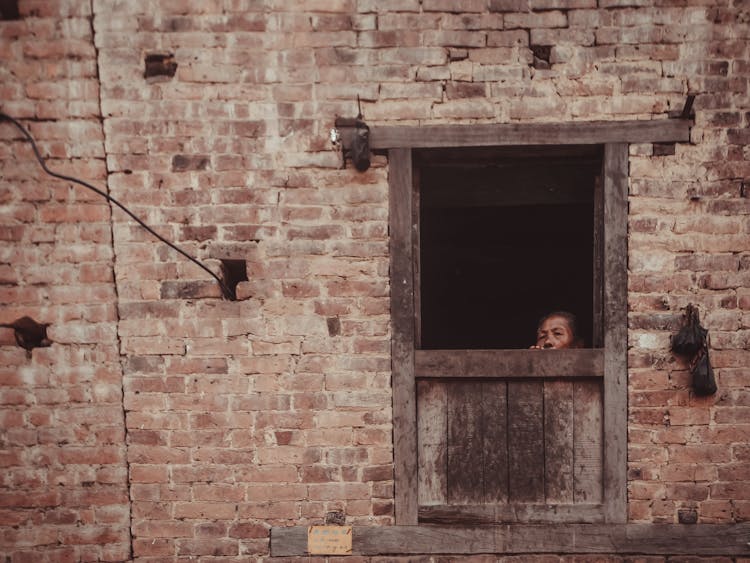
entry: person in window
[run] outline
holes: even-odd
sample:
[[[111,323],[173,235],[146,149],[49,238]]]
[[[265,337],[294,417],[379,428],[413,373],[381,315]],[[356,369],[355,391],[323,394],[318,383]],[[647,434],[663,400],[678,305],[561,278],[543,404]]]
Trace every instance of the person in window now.
[[[582,340],[577,333],[577,323],[575,315],[571,313],[563,311],[557,311],[548,314],[541,319],[538,325],[536,344],[529,347],[532,349],[557,349],[580,348],[584,346]]]

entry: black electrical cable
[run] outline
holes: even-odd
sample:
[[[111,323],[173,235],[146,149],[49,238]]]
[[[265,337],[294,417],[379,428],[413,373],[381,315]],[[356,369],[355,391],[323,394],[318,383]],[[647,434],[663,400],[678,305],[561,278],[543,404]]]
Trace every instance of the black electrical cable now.
[[[40,153],[34,139],[19,121],[4,113],[0,112],[0,120],[6,120],[11,122],[18,128],[30,143],[36,157],[42,168],[49,175],[67,181],[73,182],[83,186],[95,192],[117,206],[127,214],[142,227],[158,239],[200,267],[216,279],[220,286],[224,297],[230,300],[236,300],[236,295],[234,291],[225,284],[223,280],[206,266],[189,254],[159,234],[150,227],[142,220],[117,200],[105,192],[94,186],[82,180],[52,171],[47,166],[45,160]]]

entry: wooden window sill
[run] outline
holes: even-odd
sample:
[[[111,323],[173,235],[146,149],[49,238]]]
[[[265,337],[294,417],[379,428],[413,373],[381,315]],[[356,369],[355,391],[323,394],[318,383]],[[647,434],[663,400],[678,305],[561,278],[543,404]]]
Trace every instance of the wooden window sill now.
[[[361,526],[353,528],[352,554],[364,556],[386,555],[510,553],[519,554],[582,554],[593,553],[606,554],[750,556],[750,522],[735,524],[699,524],[693,525],[671,524],[510,524],[470,527],[435,525],[369,527]],[[271,556],[307,556],[307,526],[275,527],[271,529]]]

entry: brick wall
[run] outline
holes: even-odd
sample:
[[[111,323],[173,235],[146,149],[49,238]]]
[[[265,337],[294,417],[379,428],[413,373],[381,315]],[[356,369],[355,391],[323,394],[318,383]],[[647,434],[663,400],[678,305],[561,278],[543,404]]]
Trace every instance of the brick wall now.
[[[691,145],[678,145],[674,155],[660,156],[659,146],[631,146],[629,314],[629,413],[629,511],[631,520],[661,522],[691,521],[696,515],[700,522],[743,521],[750,516],[750,467],[746,435],[750,429],[748,383],[750,320],[748,312],[750,208],[744,187],[750,171],[747,148],[748,135],[747,26],[732,23],[748,20],[747,9],[736,2],[682,10],[678,18],[655,28],[661,44],[652,48],[662,54],[662,77],[637,76],[622,83],[659,92],[662,86],[680,79],[690,91],[697,92],[695,125]],[[668,354],[669,336],[679,328],[684,307],[691,302],[698,305],[711,340],[711,357],[720,389],[714,397],[700,398],[689,392],[690,375],[684,364]],[[643,19],[635,12],[627,18],[634,23]]]
[[[34,349],[29,356],[15,344],[13,330],[0,328],[0,552],[6,561],[121,561],[129,557],[129,515],[122,401],[122,377],[117,340],[116,288],[114,284],[110,212],[107,202],[84,188],[45,176],[20,132],[5,121],[0,127],[0,322],[11,322],[25,315],[47,324],[52,346]],[[90,5],[83,2],[21,2],[19,20],[0,21],[0,110],[23,121],[37,141],[51,168],[59,172],[83,178],[106,190],[104,139],[100,116],[96,53],[92,40]]]
[[[674,147],[631,145],[629,293],[629,509],[631,522],[676,522],[695,514],[701,523],[747,520],[750,509],[749,409],[750,262],[748,204],[742,183],[750,176],[748,161],[748,6],[739,0],[398,0],[307,0],[302,8],[277,0],[171,0],[132,2],[93,0],[93,18],[87,2],[21,0],[22,20],[0,23],[3,110],[26,120],[57,168],[104,186],[157,229],[218,271],[222,259],[246,260],[249,280],[238,285],[239,301],[225,302],[207,274],[160,243],[93,195],[42,176],[11,126],[0,126],[3,216],[2,321],[26,314],[51,323],[52,348],[35,350],[30,361],[3,330],[3,397],[1,551],[20,561],[24,550],[77,559],[121,559],[128,556],[128,506],[132,512],[132,556],[140,561],[266,556],[269,526],[319,523],[327,511],[342,510],[352,524],[391,525],[393,510],[387,230],[387,161],[378,156],[365,174],[344,168],[327,135],[337,115],[354,117],[359,94],[367,122],[403,124],[648,119],[682,107],[688,92],[697,93],[692,144]],[[692,396],[687,371],[669,352],[669,339],[687,302],[698,304],[710,335],[720,391],[711,398]],[[128,467],[130,503],[124,493]]]

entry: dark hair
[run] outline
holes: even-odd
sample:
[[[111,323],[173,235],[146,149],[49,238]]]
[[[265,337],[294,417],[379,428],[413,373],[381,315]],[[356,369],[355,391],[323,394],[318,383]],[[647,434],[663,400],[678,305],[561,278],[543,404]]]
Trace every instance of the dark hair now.
[[[565,320],[572,333],[573,341],[579,340],[579,338],[577,323],[577,317],[572,313],[565,311],[554,311],[542,317],[537,326],[537,330],[539,330],[545,321],[553,317],[559,317]]]

